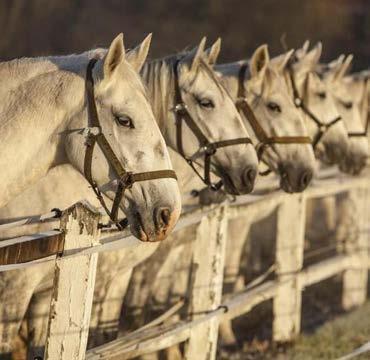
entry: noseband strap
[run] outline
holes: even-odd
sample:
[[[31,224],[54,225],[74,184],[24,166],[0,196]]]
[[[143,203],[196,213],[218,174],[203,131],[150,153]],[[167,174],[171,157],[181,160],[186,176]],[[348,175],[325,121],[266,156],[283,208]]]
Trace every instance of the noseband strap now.
[[[248,64],[243,64],[240,68],[238,76],[238,88],[236,104],[237,109],[242,113],[251,126],[259,142],[255,147],[257,152],[258,158],[261,161],[264,152],[267,147],[276,144],[311,144],[312,142],[311,138],[306,136],[269,136],[265,131],[257,119],[252,109],[248,103],[246,99],[246,90],[244,85]],[[270,173],[270,170],[261,173],[261,175],[266,175]]]
[[[103,133],[98,114],[96,105],[94,89],[94,82],[92,72],[93,68],[98,59],[92,59],[88,64],[86,74],[85,86],[87,99],[88,115],[89,123],[90,127],[88,131],[86,142],[86,149],[84,161],[84,173],[85,177],[91,186],[101,204],[110,218],[117,226],[121,230],[128,224],[127,220],[118,221],[117,216],[120,203],[124,195],[125,190],[131,188],[134,183],[144,181],[166,178],[172,178],[177,180],[176,173],[172,170],[167,170],[151,171],[139,173],[133,173],[125,170],[125,169],[113,150]],[[111,210],[110,211],[97,185],[92,176],[92,164],[94,149],[96,143],[97,143],[114,172],[117,177],[118,185]],[[96,134],[92,129],[97,130]]]
[[[368,108],[367,111],[367,115],[364,131],[360,132],[348,132],[348,136],[351,137],[367,137],[368,133],[369,126],[370,122],[370,108]],[[366,90],[367,92],[368,84],[369,80],[365,80],[365,96],[367,96]],[[370,104],[369,105],[370,107]]]
[[[364,131],[360,132],[348,132],[348,136],[351,137],[367,137],[368,133],[369,126],[370,122],[370,110],[368,110],[366,123],[365,126]]]
[[[216,183],[212,183],[210,178],[211,170],[211,164],[212,156],[216,153],[219,148],[243,144],[252,144],[251,139],[246,137],[212,142],[211,143],[194,120],[188,110],[187,107],[182,98],[179,82],[178,68],[179,60],[174,64],[175,100],[175,105],[174,109],[176,118],[176,137],[177,149],[179,153],[186,161],[196,174],[203,182],[208,187],[214,190],[220,189],[222,185],[222,180]],[[199,149],[191,156],[186,156],[183,145],[183,135],[182,126],[184,121],[185,123],[197,139],[199,143]],[[202,176],[195,166],[193,161],[202,156],[204,156],[204,175]]]
[[[341,120],[341,116],[338,116],[331,121],[327,123],[323,123],[316,115],[312,113],[308,107],[305,104],[303,100],[300,96],[297,88],[293,72],[292,64],[291,61],[288,65],[288,72],[290,81],[292,86],[294,102],[297,108],[300,108],[317,126],[318,130],[313,139],[312,144],[314,151],[322,138],[327,132],[331,127]]]

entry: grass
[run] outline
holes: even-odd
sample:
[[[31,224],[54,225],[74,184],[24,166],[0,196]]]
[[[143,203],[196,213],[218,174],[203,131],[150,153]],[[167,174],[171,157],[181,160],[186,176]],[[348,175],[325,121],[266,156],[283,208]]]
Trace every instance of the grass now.
[[[326,360],[335,359],[350,353],[354,350],[370,340],[370,301],[367,301],[363,306],[351,312],[339,316],[316,329],[314,333],[310,335],[301,335],[292,347],[283,354],[278,355],[277,359],[302,360]],[[370,359],[370,354],[369,352],[355,358],[357,359]]]

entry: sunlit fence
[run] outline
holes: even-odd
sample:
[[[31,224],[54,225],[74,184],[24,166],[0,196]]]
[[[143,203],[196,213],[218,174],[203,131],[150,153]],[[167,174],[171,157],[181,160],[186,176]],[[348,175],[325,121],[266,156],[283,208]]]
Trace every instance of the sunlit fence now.
[[[47,261],[55,262],[54,286],[49,316],[49,322],[45,353],[45,359],[105,359],[114,358],[125,359],[163,349],[185,341],[185,359],[214,359],[216,355],[218,328],[221,320],[232,319],[247,313],[257,305],[267,300],[273,300],[273,340],[279,342],[291,341],[300,332],[302,292],[305,288],[340,273],[343,277],[342,305],[348,309],[362,304],[366,300],[369,262],[368,249],[370,216],[369,212],[370,196],[370,182],[367,176],[352,178],[342,176],[318,180],[302,194],[287,194],[280,191],[266,191],[256,195],[244,196],[231,203],[192,209],[183,213],[175,231],[194,225],[197,227],[192,257],[192,279],[187,296],[188,317],[184,320],[171,323],[165,320],[177,311],[177,305],[161,317],[132,333],[86,352],[89,324],[93,298],[98,253],[117,249],[138,247],[138,241],[126,233],[101,231],[99,225],[102,215],[85,203],[79,203],[63,212],[58,230],[0,241],[0,271],[17,269]],[[247,218],[252,208],[262,210],[267,206],[277,210],[276,241],[274,276],[273,280],[263,280],[223,299],[222,293],[226,243],[234,239],[227,239],[229,220],[242,217]],[[356,206],[356,235],[343,244],[341,253],[309,266],[303,267],[306,214],[306,200],[334,195],[345,192],[353,199]],[[55,211],[40,217],[28,218],[6,226],[21,226],[39,221],[47,221],[55,216]]]

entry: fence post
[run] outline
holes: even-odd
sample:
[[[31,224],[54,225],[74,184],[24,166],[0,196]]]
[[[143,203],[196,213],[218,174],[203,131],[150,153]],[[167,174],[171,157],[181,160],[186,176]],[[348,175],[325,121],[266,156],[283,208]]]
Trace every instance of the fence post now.
[[[343,282],[342,305],[345,311],[361,305],[365,302],[367,294],[368,270],[368,249],[370,237],[367,231],[370,221],[369,209],[370,199],[370,190],[367,188],[357,188],[349,192],[348,197],[344,200],[346,209],[351,211],[346,211],[345,214],[352,218],[352,224],[346,227],[343,249],[346,254],[350,256],[350,267],[343,272]]]
[[[192,263],[192,277],[193,279],[190,290],[189,309],[192,319],[203,315],[208,311],[217,309],[221,302],[225,253],[227,236],[227,206],[223,206],[213,211],[208,215],[203,217],[197,228]],[[185,359],[192,360],[210,360],[215,359],[216,355],[219,320],[215,318],[208,322],[200,325],[192,329],[185,351]]]
[[[92,303],[94,290],[97,259],[97,254],[90,255],[80,255],[66,259],[61,256],[57,258],[55,265],[54,284],[51,302],[45,353],[45,359],[74,360],[84,359],[86,350]],[[91,209],[84,203],[77,203],[63,213],[61,221],[61,228],[65,234],[63,254],[78,248],[89,248],[98,242],[99,236],[98,223],[100,218],[100,214]]]
[[[302,269],[303,261],[306,201],[303,194],[296,194],[288,196],[278,208],[276,248],[276,254],[277,278],[279,285],[276,296],[273,301],[273,340],[279,342],[285,342],[292,341],[300,331],[301,311],[301,286],[298,282],[298,278],[297,273]]]

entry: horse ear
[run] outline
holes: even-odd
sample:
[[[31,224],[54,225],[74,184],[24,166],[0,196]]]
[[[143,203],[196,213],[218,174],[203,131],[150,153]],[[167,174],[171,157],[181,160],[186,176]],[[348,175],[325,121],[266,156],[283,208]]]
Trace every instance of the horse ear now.
[[[271,59],[270,63],[278,72],[283,71],[286,67],[294,52],[294,49],[292,49],[287,52]]]
[[[200,42],[195,52],[195,54],[192,61],[191,67],[191,71],[196,71],[200,63],[200,61],[204,53],[206,41],[206,37],[203,37]]]
[[[353,55],[351,54],[347,56],[339,70],[336,76],[336,79],[342,79],[344,76],[349,70],[351,66],[353,58]]]
[[[318,42],[312,50],[307,53],[305,57],[305,61],[310,63],[312,67],[315,67],[318,63],[322,53],[322,43],[320,42]]]
[[[126,58],[127,62],[129,62],[137,72],[140,72],[142,67],[144,64],[147,58],[151,42],[152,37],[152,33],[150,33],[138,46],[131,50],[126,54]]]
[[[338,68],[342,65],[346,55],[342,54],[336,59],[332,60],[332,61],[325,65],[325,68],[329,71],[333,72],[338,70]]]
[[[310,42],[309,40],[308,40],[306,40],[303,45],[301,49],[302,49],[306,54],[309,48]]]
[[[309,72],[314,70],[317,68],[319,60],[321,56],[322,50],[322,45],[320,41],[315,47],[304,56],[298,59],[298,60],[294,65],[296,72],[298,76],[305,75]]]
[[[352,61],[353,59],[353,55],[350,55],[346,57],[342,54],[339,58],[329,63],[326,68],[327,68],[327,75],[328,79],[332,81],[336,81],[341,80],[346,73],[349,69]]]
[[[103,60],[103,66],[104,78],[110,78],[115,71],[123,61],[125,57],[125,50],[123,40],[123,35],[121,32],[112,42],[110,46],[106,55]]]
[[[306,40],[301,48],[296,49],[295,55],[298,60],[302,58],[306,55],[310,45],[310,41],[308,40]]]
[[[195,72],[197,69],[199,65],[202,58],[203,58],[205,49],[206,37],[203,37],[200,42],[198,46],[192,50],[186,55],[182,61],[183,62],[189,64],[189,68],[190,72]]]
[[[251,59],[250,62],[250,68],[251,76],[254,77],[260,77],[264,75],[266,69],[269,62],[269,55],[268,48],[266,44],[264,44],[257,48],[253,54]]]
[[[221,39],[220,36],[210,48],[206,50],[207,60],[208,58],[208,64],[211,66],[215,65],[221,49]]]

